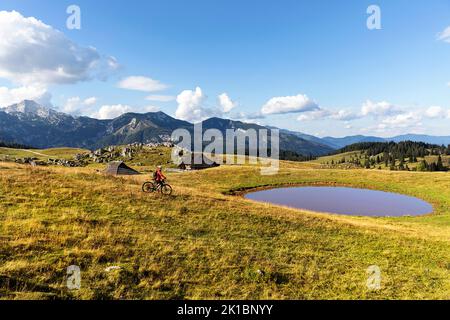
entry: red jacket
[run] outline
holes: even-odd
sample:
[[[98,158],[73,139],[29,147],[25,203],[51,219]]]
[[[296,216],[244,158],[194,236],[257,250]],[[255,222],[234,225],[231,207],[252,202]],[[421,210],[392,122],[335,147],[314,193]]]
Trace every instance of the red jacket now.
[[[155,180],[158,182],[165,180],[167,178],[164,175],[161,171],[162,170],[156,170],[156,176]]]

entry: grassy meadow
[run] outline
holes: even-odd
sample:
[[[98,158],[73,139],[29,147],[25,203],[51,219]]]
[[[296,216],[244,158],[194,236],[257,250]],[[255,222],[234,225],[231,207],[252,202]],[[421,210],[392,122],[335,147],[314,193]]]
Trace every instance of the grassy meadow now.
[[[12,160],[16,158],[35,158],[39,160],[45,161],[53,158],[64,159],[68,160],[73,159],[76,154],[89,153],[89,150],[84,149],[70,148],[62,148],[40,149],[18,149],[6,148],[0,147],[0,160]]]
[[[0,298],[7,299],[450,299],[450,173],[408,172],[404,171],[320,169],[319,163],[282,162],[279,175],[263,176],[257,166],[247,165],[236,166],[228,165],[203,171],[178,173],[167,172],[168,180],[175,190],[171,197],[141,193],[141,184],[149,179],[149,175],[119,178],[102,175],[96,168],[33,167],[0,161]],[[341,216],[297,210],[246,200],[240,193],[251,188],[288,185],[316,185],[342,185],[396,192],[418,197],[433,204],[435,213],[421,217],[380,218]],[[81,267],[81,290],[68,290],[66,286],[66,270],[71,264]],[[380,266],[382,281],[380,290],[371,291],[366,287],[367,268],[372,265]],[[119,266],[121,268],[107,272],[106,267]]]
[[[365,159],[365,152],[359,151],[352,151],[348,152],[331,155],[320,157],[310,162],[325,166],[335,168],[345,168],[349,166],[349,162],[355,160],[359,162],[361,167],[364,167]],[[410,169],[414,170],[418,166],[420,161],[424,160],[428,163],[437,162],[439,157],[434,155],[429,155],[424,157],[418,157],[416,162],[409,162],[410,158],[405,158],[405,163]],[[382,162],[371,166],[372,169],[376,169],[389,170],[391,167],[385,165],[383,160]],[[442,155],[441,158],[443,163],[446,167],[450,167],[450,155]],[[400,163],[400,161],[397,159],[395,163],[397,167]],[[383,155],[381,152],[378,156],[382,159]],[[376,156],[371,157],[376,159]]]

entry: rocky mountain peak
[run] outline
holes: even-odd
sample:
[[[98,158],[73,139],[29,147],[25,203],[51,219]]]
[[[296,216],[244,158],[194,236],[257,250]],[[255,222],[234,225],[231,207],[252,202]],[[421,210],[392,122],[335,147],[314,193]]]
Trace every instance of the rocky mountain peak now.
[[[47,118],[56,114],[57,112],[34,101],[28,100],[23,101],[9,106],[3,109],[6,113],[15,115],[22,114],[28,116],[36,116],[42,118]]]

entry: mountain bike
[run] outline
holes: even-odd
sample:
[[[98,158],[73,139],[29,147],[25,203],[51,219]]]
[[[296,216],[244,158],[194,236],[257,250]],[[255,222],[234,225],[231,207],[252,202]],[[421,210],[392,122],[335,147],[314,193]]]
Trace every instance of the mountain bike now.
[[[159,192],[164,195],[169,196],[171,195],[173,191],[171,186],[164,181],[160,183],[154,182],[155,181],[151,182],[145,182],[142,187],[142,191],[146,193],[147,193]]]

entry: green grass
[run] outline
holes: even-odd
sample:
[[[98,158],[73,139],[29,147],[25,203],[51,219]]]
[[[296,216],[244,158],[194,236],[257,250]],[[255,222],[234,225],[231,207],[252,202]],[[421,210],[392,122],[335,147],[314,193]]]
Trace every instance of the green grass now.
[[[140,193],[141,184],[148,176],[121,178],[103,176],[91,168],[30,167],[0,162],[0,297],[8,299],[37,299],[60,298],[87,299],[397,299],[450,299],[450,174],[359,170],[315,169],[315,164],[283,162],[279,174],[274,176],[261,176],[258,166],[223,166],[205,171],[167,174],[175,192],[170,198]],[[253,202],[238,196],[226,195],[233,191],[265,186],[278,186],[288,184],[320,184],[343,185],[397,192],[419,197],[433,203],[435,214],[423,217],[379,218],[342,216],[309,212]],[[70,291],[65,286],[66,268],[73,264],[80,266],[82,271],[82,286],[80,291]],[[382,288],[378,291],[368,291],[366,270],[371,265],[378,265],[382,272]],[[121,266],[121,270],[106,273],[104,269],[109,266]],[[148,166],[160,163],[159,153]]]
[[[361,166],[363,166],[365,162],[365,157],[363,151],[353,151],[349,152],[332,155],[320,157],[314,160],[310,161],[310,163],[331,167],[330,166],[337,168],[343,168],[349,165],[349,163],[352,159],[360,161]],[[411,169],[415,169],[421,160],[426,160],[428,163],[437,162],[439,156],[426,156],[423,158],[418,158],[417,161],[418,162],[410,163],[408,158],[405,159],[405,164]],[[446,155],[441,156],[444,166],[450,166],[450,156]],[[384,162],[374,165],[371,169],[376,169],[380,168],[384,170],[391,169],[385,166]],[[396,160],[396,167],[400,164],[400,160]],[[346,162],[342,164],[340,162],[344,159]],[[382,159],[383,154],[377,155]],[[372,157],[376,159],[376,156]],[[334,163],[332,166],[332,162]]]
[[[335,164],[336,163],[340,161],[344,158],[348,161],[352,158],[353,158],[357,159],[361,157],[361,151],[351,151],[353,152],[348,152],[339,154],[326,156],[320,157],[315,160],[314,160],[310,162],[322,164],[328,163],[332,164],[331,163],[333,160]]]
[[[82,154],[89,153],[89,150],[76,148],[50,148],[52,149],[36,150],[36,151],[45,155],[49,158],[64,159],[73,159],[76,154]]]
[[[4,148],[0,148],[0,160],[10,159],[25,158],[36,158],[39,160],[45,161],[51,158],[56,159],[64,159],[68,160],[73,159],[76,154],[86,153],[90,152],[88,150],[75,148],[62,148],[40,149],[18,149]]]

